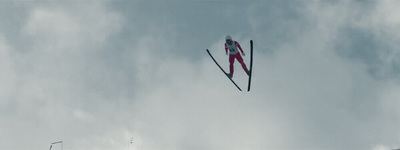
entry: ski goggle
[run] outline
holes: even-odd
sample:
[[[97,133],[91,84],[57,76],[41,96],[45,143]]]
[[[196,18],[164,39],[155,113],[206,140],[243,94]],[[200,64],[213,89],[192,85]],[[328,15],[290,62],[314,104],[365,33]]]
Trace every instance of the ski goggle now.
[[[232,43],[232,40],[229,39],[225,41],[228,43]]]

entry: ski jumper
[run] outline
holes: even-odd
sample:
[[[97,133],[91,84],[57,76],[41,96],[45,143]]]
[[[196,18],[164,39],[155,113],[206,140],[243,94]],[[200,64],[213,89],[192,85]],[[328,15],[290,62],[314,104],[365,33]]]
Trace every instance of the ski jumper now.
[[[240,50],[242,54],[243,52],[243,51],[241,47],[237,41],[233,41],[231,45],[227,43],[225,43],[225,49],[227,54],[229,49],[229,52],[230,74],[231,75],[233,76],[234,70],[234,63],[235,57],[241,65],[245,72],[246,72],[247,74],[248,70],[238,50],[238,47]]]

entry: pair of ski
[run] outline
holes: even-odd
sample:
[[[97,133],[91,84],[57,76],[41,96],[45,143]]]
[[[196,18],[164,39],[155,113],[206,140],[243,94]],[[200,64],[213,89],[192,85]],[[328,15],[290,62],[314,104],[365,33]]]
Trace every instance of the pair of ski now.
[[[250,40],[250,67],[249,72],[248,87],[247,91],[249,92],[250,90],[251,82],[252,72],[253,56],[253,42],[254,41]],[[207,48],[206,50],[210,56],[216,64],[221,70],[239,90],[242,91],[240,87],[236,84],[232,78],[228,76],[228,75],[224,70],[218,63],[211,54]]]

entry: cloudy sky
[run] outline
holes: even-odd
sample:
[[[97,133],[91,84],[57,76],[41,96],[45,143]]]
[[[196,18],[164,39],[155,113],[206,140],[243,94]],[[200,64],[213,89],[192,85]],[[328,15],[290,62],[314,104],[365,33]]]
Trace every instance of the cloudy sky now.
[[[137,150],[160,149],[186,150],[190,149],[219,150],[223,149],[276,150],[322,149],[335,150],[386,150],[400,148],[400,1],[300,0],[259,0],[239,1],[217,0],[136,0],[130,1],[88,0],[82,1],[70,0],[0,0],[0,150],[20,150],[25,149],[38,150],[49,149],[51,142],[63,141],[63,150]],[[250,40],[255,41],[252,92],[239,92],[221,72],[205,52],[207,48],[227,71],[229,62],[224,49],[224,37],[228,34],[240,43],[247,55],[243,58],[248,65]],[[247,88],[247,76],[236,61],[234,79],[243,90]],[[61,149],[61,144],[55,144],[52,149]]]

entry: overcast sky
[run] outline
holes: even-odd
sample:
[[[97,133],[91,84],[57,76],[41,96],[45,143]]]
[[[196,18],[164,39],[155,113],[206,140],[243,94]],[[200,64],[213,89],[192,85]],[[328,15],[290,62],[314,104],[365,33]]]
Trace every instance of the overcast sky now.
[[[137,150],[160,149],[183,150],[195,149],[214,150],[226,149],[273,150],[346,150],[386,150],[400,148],[400,1],[300,0],[250,0],[246,1],[212,0],[136,0],[130,1],[86,0],[82,1],[70,0],[1,0],[0,9],[0,150],[47,150],[52,142],[63,141],[63,150]],[[229,34],[240,43],[246,54],[244,61],[249,65],[250,40],[254,41],[253,83],[251,92],[239,92],[208,56],[205,49],[209,49],[224,69],[228,70],[228,60],[224,48],[224,37]],[[247,89],[247,76],[236,61],[234,79],[242,89]],[[61,149],[61,144],[55,144],[53,150]]]

